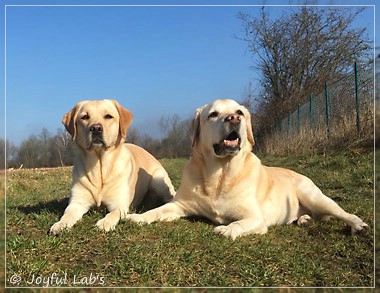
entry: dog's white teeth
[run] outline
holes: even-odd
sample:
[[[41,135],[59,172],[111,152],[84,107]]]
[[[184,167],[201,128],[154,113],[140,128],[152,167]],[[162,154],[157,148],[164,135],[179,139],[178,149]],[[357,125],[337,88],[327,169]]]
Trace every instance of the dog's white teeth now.
[[[239,138],[238,138],[234,140],[224,140],[224,145],[230,147],[234,147],[238,145],[239,143]]]

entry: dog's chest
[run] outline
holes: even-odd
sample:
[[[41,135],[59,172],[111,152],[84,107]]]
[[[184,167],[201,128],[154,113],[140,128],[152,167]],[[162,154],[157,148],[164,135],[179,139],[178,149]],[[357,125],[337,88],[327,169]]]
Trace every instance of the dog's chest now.
[[[240,202],[233,197],[231,197],[231,193],[226,192],[222,187],[220,190],[214,189],[209,189],[204,187],[202,188],[198,188],[195,196],[198,199],[194,199],[192,202],[196,203],[195,210],[202,215],[206,217],[212,221],[217,224],[227,224],[236,219],[236,211],[240,209]]]
[[[232,222],[232,221],[239,220],[239,214],[238,212],[241,208],[241,204],[239,201],[227,196],[224,196],[224,194],[221,194],[219,198],[210,203],[210,215],[212,215],[212,221],[216,223],[217,224],[228,224]]]
[[[219,200],[215,202],[212,208],[213,217],[214,217],[213,221],[217,224],[226,224],[230,223],[233,219],[233,215],[228,207],[229,202],[227,201],[225,201]]]
[[[128,194],[132,192],[128,187],[130,182],[129,181],[133,179],[130,175],[130,168],[126,167],[122,168],[116,165],[111,168],[105,168],[105,165],[95,161],[91,169],[89,167],[87,172],[78,171],[78,168],[75,169],[73,174],[78,180],[74,185],[74,190],[83,194],[87,194],[89,199],[95,206],[108,205],[125,197],[125,194]],[[79,170],[83,170],[83,168],[79,168]]]
[[[189,198],[184,191],[185,196],[191,204],[195,213],[206,217],[217,224],[227,224],[234,220],[238,220],[241,216],[241,211],[245,209],[249,209],[252,204],[249,199],[252,192],[252,188],[240,183],[243,181],[248,179],[245,173],[242,177],[241,172],[237,172],[237,168],[231,169],[226,167],[224,168],[219,168],[218,172],[208,173],[197,172],[204,176],[190,176],[185,179],[189,180],[185,184],[184,190],[191,190],[194,192]]]

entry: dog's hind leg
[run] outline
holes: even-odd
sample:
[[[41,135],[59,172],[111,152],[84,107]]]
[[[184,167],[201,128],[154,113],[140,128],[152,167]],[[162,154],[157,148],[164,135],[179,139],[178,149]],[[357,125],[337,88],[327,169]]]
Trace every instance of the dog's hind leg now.
[[[341,208],[337,203],[330,198],[323,194],[321,190],[308,178],[302,175],[302,180],[298,183],[297,194],[299,200],[302,205],[312,213],[313,217],[322,218],[328,216],[332,216],[341,220],[351,226],[351,232],[354,233],[363,230],[369,226],[360,219],[360,218],[353,214],[348,213]]]
[[[165,203],[167,203],[171,201],[175,195],[175,190],[168,175],[166,171],[162,168],[163,169],[158,169],[153,173],[148,193],[153,193],[161,200]]]

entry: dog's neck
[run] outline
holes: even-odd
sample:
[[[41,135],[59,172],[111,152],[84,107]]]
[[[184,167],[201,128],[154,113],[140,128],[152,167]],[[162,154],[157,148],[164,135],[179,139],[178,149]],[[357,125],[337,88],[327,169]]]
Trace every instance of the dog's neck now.
[[[200,184],[204,184],[203,189],[205,194],[213,194],[213,196],[217,196],[225,189],[226,185],[230,185],[236,178],[241,177],[241,173],[244,172],[244,167],[246,159],[249,154],[245,154],[241,152],[234,156],[228,156],[224,158],[218,158],[213,155],[203,155],[196,151],[193,155],[192,160],[194,160],[195,166],[199,166],[198,174],[202,174],[202,178],[199,182]]]
[[[80,149],[78,153],[79,157],[78,163],[82,165],[81,169],[85,171],[86,175],[95,187],[101,188],[103,187],[99,185],[106,183],[109,175],[115,171],[114,167],[119,162],[114,158],[117,158],[118,153],[123,150],[123,144],[118,145],[114,145],[106,149],[101,148],[92,150],[91,151],[87,150]],[[74,164],[74,170],[77,168]],[[114,162],[112,164],[109,162]]]

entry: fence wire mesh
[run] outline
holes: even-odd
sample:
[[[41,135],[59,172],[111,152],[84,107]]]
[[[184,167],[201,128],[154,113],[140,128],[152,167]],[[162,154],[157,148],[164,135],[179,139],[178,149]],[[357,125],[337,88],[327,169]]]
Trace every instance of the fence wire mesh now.
[[[313,141],[318,144],[317,135],[319,139],[336,139],[344,136],[348,133],[359,137],[373,134],[374,100],[374,90],[373,68],[358,67],[355,64],[355,68],[346,77],[332,84],[326,83],[325,90],[317,95],[311,95],[308,102],[299,106],[276,124],[274,133],[272,135],[272,147],[267,141],[266,145],[267,151],[272,152],[276,147],[278,141],[291,138],[293,139],[293,145],[307,144],[307,141]],[[288,145],[288,149],[295,148]]]

